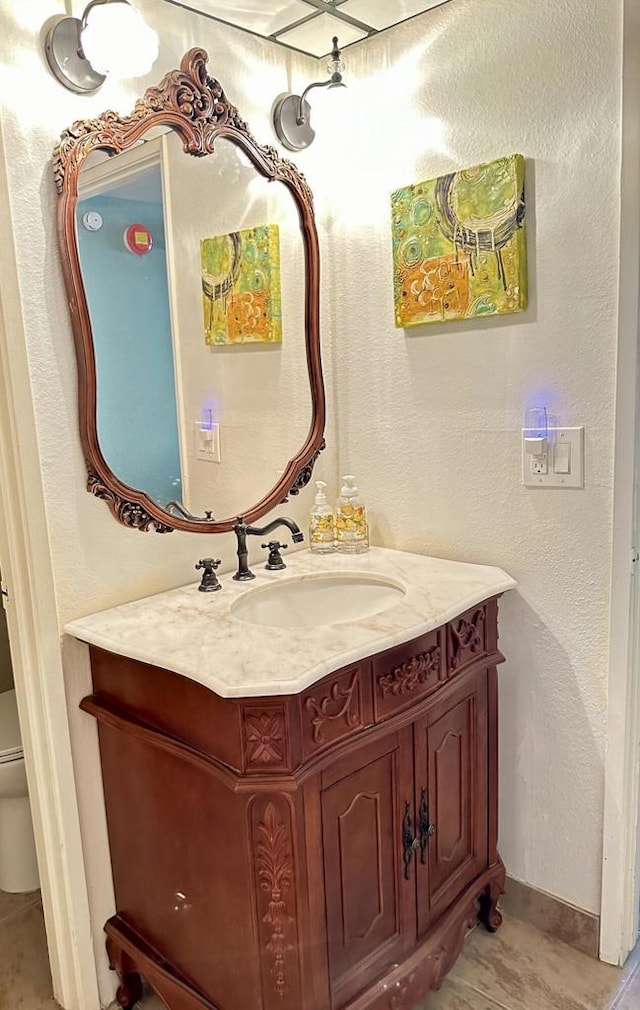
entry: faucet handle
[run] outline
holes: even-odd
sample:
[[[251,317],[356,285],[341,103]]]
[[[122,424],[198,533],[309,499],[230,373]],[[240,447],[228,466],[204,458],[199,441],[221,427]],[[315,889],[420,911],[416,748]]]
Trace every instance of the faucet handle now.
[[[221,563],[221,559],[206,558],[198,561],[195,566],[195,570],[203,569],[202,579],[198,589],[202,592],[213,592],[221,589],[222,587],[216,576],[216,570]]]
[[[280,554],[281,550],[287,549],[287,545],[276,540],[260,545],[264,548],[269,550],[269,556],[264,568],[267,570],[284,570],[286,566]]]

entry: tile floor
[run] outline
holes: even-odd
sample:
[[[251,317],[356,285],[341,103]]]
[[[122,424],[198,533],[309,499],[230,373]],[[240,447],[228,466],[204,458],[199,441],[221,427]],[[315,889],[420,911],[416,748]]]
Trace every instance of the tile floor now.
[[[470,936],[456,965],[439,992],[430,994],[415,1010],[640,1010],[640,950],[636,951],[622,971],[605,965],[549,937],[522,921],[508,917],[500,931],[492,937],[479,927]],[[42,910],[38,893],[27,895],[7,895],[0,892],[0,1010],[55,1010],[56,1005],[51,993]],[[141,1006],[141,1010],[163,1010],[163,1004],[151,994]]]
[[[57,1006],[52,996],[44,923],[39,891],[28,894],[13,895],[0,891],[0,1010],[54,1010]]]

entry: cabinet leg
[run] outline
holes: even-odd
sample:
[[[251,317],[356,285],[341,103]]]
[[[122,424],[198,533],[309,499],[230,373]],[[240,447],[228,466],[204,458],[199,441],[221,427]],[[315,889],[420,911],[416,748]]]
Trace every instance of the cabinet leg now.
[[[116,971],[120,982],[116,995],[117,1004],[124,1010],[132,1010],[136,1003],[141,999],[143,990],[142,979],[129,956],[123,950],[118,947],[110,936],[106,942],[107,952],[111,969]]]
[[[504,890],[506,872],[503,865],[501,863],[494,879],[490,882],[480,900],[480,907],[479,918],[489,932],[496,932],[502,924],[503,919],[498,907],[498,902]]]
[[[142,997],[142,983],[139,975],[135,974],[128,974],[122,981],[116,992],[116,999],[119,1005],[124,1010],[132,1010]]]
[[[496,888],[495,894],[492,887],[492,891],[484,895],[481,901],[481,906],[479,918],[489,932],[496,932],[502,924],[502,916],[497,906],[498,900],[501,892]]]

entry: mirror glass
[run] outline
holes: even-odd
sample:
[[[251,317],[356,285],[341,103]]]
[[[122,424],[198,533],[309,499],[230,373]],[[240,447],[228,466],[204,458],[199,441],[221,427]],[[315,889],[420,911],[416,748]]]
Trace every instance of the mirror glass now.
[[[170,512],[223,520],[243,514],[268,494],[307,438],[313,418],[305,335],[305,259],[298,207],[287,185],[262,177],[238,145],[220,135],[211,157],[186,157],[182,138],[171,130],[154,130],[133,147],[111,157],[99,149],[85,161],[79,175],[75,225],[81,273],[86,295],[95,358],[97,439],[104,461],[121,483],[146,493],[153,502]]]

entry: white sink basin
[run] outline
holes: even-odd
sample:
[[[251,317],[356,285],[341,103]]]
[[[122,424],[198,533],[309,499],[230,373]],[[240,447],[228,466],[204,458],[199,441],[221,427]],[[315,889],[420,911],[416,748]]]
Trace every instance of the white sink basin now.
[[[310,627],[350,622],[365,619],[388,609],[400,602],[406,591],[402,585],[385,577],[353,573],[329,573],[286,578],[251,590],[234,602],[230,609],[233,617],[255,625],[278,627]]]

